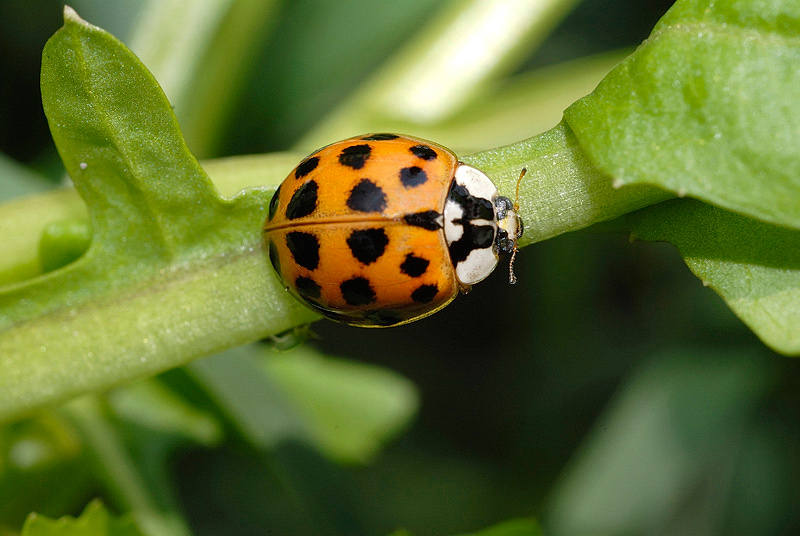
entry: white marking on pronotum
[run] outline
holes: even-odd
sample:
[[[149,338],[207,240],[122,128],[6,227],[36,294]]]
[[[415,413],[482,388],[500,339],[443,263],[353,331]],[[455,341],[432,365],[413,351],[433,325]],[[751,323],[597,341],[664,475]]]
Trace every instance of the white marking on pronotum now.
[[[454,176],[455,181],[466,188],[472,196],[492,201],[497,194],[497,189],[488,176],[479,170],[464,164],[457,166]]]
[[[498,256],[491,247],[472,250],[465,260],[457,264],[456,269],[456,274],[461,284],[472,285],[486,278],[494,269],[499,261]]]
[[[472,249],[465,259],[455,264],[456,275],[460,283],[467,286],[474,284],[486,278],[494,269],[500,260],[493,242],[489,247]],[[494,200],[497,195],[497,189],[488,176],[479,170],[460,163],[455,172],[454,180],[457,184],[465,188],[471,197],[484,199],[490,203],[494,214]],[[447,201],[444,209],[445,235],[448,246],[460,240],[464,233],[464,226],[455,221],[464,217],[464,209],[459,203]],[[492,226],[496,235],[497,225],[494,216],[492,220],[484,219],[475,219],[469,221],[472,226]]]
[[[463,208],[458,203],[448,200],[446,203],[444,211],[445,218],[444,223],[444,231],[448,245],[459,240],[463,234],[463,225],[455,223],[455,220],[463,217]]]

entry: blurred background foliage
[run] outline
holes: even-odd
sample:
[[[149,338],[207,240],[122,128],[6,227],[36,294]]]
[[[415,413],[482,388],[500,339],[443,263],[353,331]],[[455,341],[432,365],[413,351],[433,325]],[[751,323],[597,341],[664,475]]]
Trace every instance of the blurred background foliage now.
[[[151,534],[388,534],[401,527],[415,536],[468,533],[515,518],[535,518],[549,534],[790,534],[800,532],[800,402],[797,363],[769,351],[738,321],[717,296],[695,279],[669,245],[628,242],[627,236],[591,229],[525,248],[517,262],[519,285],[509,289],[501,272],[431,319],[391,330],[360,330],[322,321],[313,325],[308,343],[282,354],[272,351],[304,336],[241,348],[141,382],[4,425],[0,432],[0,534],[15,534],[31,510],[51,516],[80,513],[93,497],[101,497],[115,513],[129,512]],[[314,141],[331,133],[329,141],[358,132],[336,132],[356,95],[392,63],[394,55],[468,2],[337,0],[161,2],[77,0],[72,4],[82,17],[121,38],[153,69],[173,102],[191,148],[200,158],[314,148]],[[618,58],[644,39],[671,1],[587,0],[558,3],[549,23],[522,38],[521,50],[455,113],[424,124],[388,115],[352,122],[429,137],[462,151],[483,149],[531,136],[556,124],[565,105],[589,91]],[[41,49],[61,23],[62,1],[32,0],[0,4],[0,195],[4,199],[52,188],[64,175],[42,113],[38,83]],[[534,523],[511,521],[491,534],[534,534]],[[172,18],[157,9],[175,9]]]

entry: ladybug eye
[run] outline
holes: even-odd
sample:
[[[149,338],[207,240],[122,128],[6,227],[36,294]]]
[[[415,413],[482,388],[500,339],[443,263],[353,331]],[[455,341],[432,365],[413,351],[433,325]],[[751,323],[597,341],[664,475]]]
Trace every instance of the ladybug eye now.
[[[509,211],[514,208],[513,202],[508,198],[504,196],[498,196],[495,200],[496,216],[498,220],[502,220],[506,218]]]
[[[507,231],[503,229],[498,229],[496,237],[496,246],[499,254],[508,254],[514,251],[515,244],[515,240],[511,239]]]

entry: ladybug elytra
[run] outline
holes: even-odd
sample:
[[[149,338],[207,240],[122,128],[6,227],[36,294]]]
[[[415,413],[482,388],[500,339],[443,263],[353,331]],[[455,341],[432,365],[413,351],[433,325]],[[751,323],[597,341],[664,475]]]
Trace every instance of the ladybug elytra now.
[[[497,193],[497,188],[483,172],[459,162],[453,152],[437,144],[415,138],[393,134],[372,134],[344,140],[324,147],[303,160],[281,184],[270,202],[264,233],[271,263],[287,289],[304,303],[330,319],[357,326],[374,327],[399,325],[433,314],[495,270],[501,254],[514,253],[523,228],[514,203]]]

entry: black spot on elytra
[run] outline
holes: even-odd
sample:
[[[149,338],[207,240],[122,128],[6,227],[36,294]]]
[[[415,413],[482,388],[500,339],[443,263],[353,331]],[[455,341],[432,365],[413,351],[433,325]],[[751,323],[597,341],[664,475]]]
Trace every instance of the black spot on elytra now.
[[[403,218],[406,223],[410,225],[434,231],[442,228],[438,220],[441,217],[439,213],[432,210],[410,214],[406,214]]]
[[[363,168],[371,153],[371,146],[367,144],[361,144],[348,147],[342,150],[339,156],[339,162],[343,165],[355,169],[359,169]]]
[[[401,272],[411,277],[419,277],[424,274],[430,264],[429,260],[409,253],[401,264],[400,267]]]
[[[374,325],[384,326],[384,327],[398,324],[405,319],[393,311],[385,310],[376,310],[374,311],[368,311],[364,313],[364,318]]]
[[[437,153],[432,149],[428,146],[422,144],[411,147],[410,150],[414,155],[424,160],[432,160],[437,158]]]
[[[435,297],[438,292],[438,286],[431,284],[424,284],[419,287],[412,293],[411,297],[415,302],[424,303],[430,303]]]
[[[362,179],[351,191],[346,202],[348,207],[353,210],[360,212],[382,212],[386,207],[386,195],[379,186],[369,179]]]
[[[341,283],[340,288],[343,297],[348,304],[355,306],[367,305],[376,301],[376,295],[368,280],[363,277],[355,277]]]
[[[403,185],[407,188],[415,187],[425,183],[428,179],[426,172],[419,167],[415,166],[408,167],[400,169],[400,179]]]
[[[316,208],[317,204],[318,184],[312,180],[307,182],[295,191],[287,206],[286,215],[287,219],[296,219],[310,215]]]
[[[295,262],[299,265],[310,270],[314,270],[318,267],[319,261],[319,241],[315,235],[305,232],[293,231],[286,234],[286,240],[287,245],[294,258]]]
[[[269,258],[272,265],[278,275],[281,276],[281,270],[280,259],[279,254],[275,245],[271,239],[268,245]]]
[[[383,229],[367,229],[353,231],[346,241],[354,257],[364,264],[367,265],[377,260],[384,252],[389,241],[388,237]]]
[[[381,141],[397,139],[399,136],[394,134],[388,133],[379,133],[363,137],[360,139],[367,141]]]
[[[295,171],[295,178],[300,179],[307,175],[317,167],[319,163],[320,158],[315,156],[307,159],[298,165]]]
[[[268,221],[271,221],[274,217],[276,213],[279,202],[279,196],[281,187],[279,186],[276,190],[269,204],[268,213]]]
[[[299,276],[295,281],[295,286],[299,294],[305,298],[310,299],[319,299],[321,295],[321,287],[313,279],[303,276]]]

